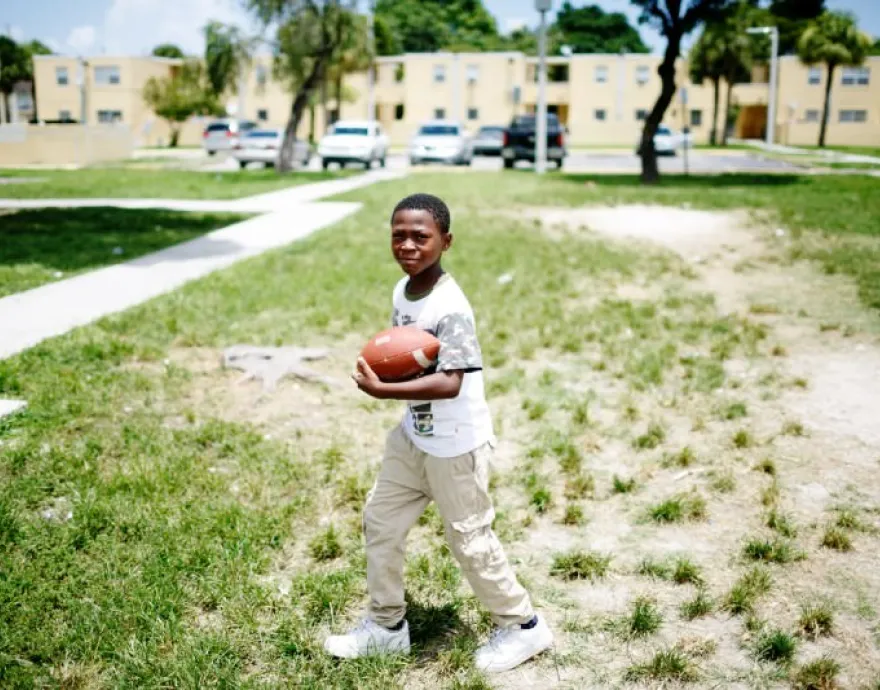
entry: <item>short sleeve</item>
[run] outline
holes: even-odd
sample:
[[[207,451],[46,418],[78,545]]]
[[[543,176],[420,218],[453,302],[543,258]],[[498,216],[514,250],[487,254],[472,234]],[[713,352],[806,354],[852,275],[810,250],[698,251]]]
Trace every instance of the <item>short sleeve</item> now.
[[[436,336],[440,342],[440,347],[437,366],[437,371],[463,370],[467,372],[482,370],[482,357],[473,320],[469,315],[461,312],[452,312],[444,316],[438,321]]]

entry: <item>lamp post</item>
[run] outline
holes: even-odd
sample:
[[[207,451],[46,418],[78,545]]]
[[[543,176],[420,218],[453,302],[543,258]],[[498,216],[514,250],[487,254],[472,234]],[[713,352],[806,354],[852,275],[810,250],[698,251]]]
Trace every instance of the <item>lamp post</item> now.
[[[372,121],[375,117],[375,70],[374,65],[375,39],[374,24],[375,0],[368,0],[367,29],[368,53],[370,61],[368,72],[368,89],[367,120]]]
[[[771,62],[768,104],[768,118],[765,141],[768,146],[774,144],[774,138],[776,122],[778,69],[778,58],[779,32],[777,27],[773,26],[765,26],[761,27],[753,27],[746,30],[749,34],[771,35]]]
[[[552,0],[535,0],[535,8],[540,14],[540,20],[538,42],[539,52],[538,75],[538,99],[536,113],[535,169],[537,174],[544,174],[546,167],[547,125],[546,80],[546,13],[552,9]]]

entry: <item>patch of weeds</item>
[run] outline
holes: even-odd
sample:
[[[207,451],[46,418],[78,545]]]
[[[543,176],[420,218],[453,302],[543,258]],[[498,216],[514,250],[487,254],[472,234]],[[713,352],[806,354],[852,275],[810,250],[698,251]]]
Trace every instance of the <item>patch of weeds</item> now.
[[[713,472],[710,476],[710,488],[720,493],[730,493],[736,489],[736,479],[731,471],[717,472]]]
[[[592,475],[581,473],[566,480],[565,489],[565,497],[570,500],[575,500],[588,497],[593,495],[595,488],[595,483]]]
[[[783,435],[802,437],[806,435],[805,429],[802,423],[793,421],[787,421],[783,427],[782,432]]]
[[[527,418],[531,421],[536,421],[544,417],[548,410],[547,404],[541,400],[524,399],[522,403],[522,409],[527,413]]]
[[[868,529],[860,520],[855,512],[850,509],[841,509],[835,521],[835,525],[842,529],[847,529],[857,531],[868,531]]]
[[[796,536],[797,530],[794,524],[788,516],[774,509],[769,512],[765,525],[769,528],[772,529],[784,537],[792,538]]]
[[[561,470],[567,475],[576,475],[580,472],[583,462],[582,454],[575,444],[568,437],[561,437],[554,440],[550,445],[551,452],[558,458]]]
[[[759,315],[778,314],[780,310],[776,306],[768,304],[760,303],[750,305],[749,310],[751,314]]]
[[[366,486],[357,475],[348,475],[341,481],[336,493],[336,506],[348,506],[355,509],[360,509],[364,504],[368,490]]]
[[[766,569],[756,566],[741,576],[734,584],[724,601],[724,608],[735,615],[752,612],[757,599],[769,592],[772,582],[771,576]]]
[[[773,630],[761,634],[756,641],[754,650],[756,658],[762,661],[770,661],[783,664],[788,664],[792,661],[797,648],[797,642],[795,638],[787,632],[780,630]]]
[[[638,421],[640,416],[638,408],[635,403],[629,402],[624,405],[623,411],[623,417],[625,421],[632,422]]]
[[[746,417],[748,414],[746,403],[742,402],[733,402],[721,409],[719,415],[723,420],[728,421],[734,420]]]
[[[529,502],[536,510],[540,514],[544,513],[553,505],[552,495],[548,488],[542,486],[533,491],[530,497]]]
[[[579,504],[569,503],[566,507],[565,512],[562,519],[562,523],[566,525],[582,525],[586,522],[583,509]]]
[[[633,492],[637,486],[635,478],[630,478],[624,479],[615,474],[612,481],[612,492],[616,494],[624,494]]]
[[[821,546],[842,552],[846,552],[851,551],[853,547],[851,538],[840,528],[834,526],[830,526],[826,528],[821,541]]]
[[[837,677],[841,668],[839,663],[829,656],[823,656],[800,667],[794,675],[792,682],[792,690],[834,690],[838,689]]]
[[[309,552],[312,558],[317,561],[325,561],[337,558],[342,555],[343,549],[337,531],[332,523],[328,528],[314,537],[309,543]]]
[[[694,598],[684,602],[680,608],[681,617],[689,621],[710,614],[714,608],[714,602],[703,588],[699,588]]]
[[[744,429],[739,429],[732,437],[731,442],[734,447],[740,449],[748,448],[754,445],[754,439],[748,431]]]
[[[649,598],[641,596],[635,599],[631,613],[619,621],[620,631],[627,637],[644,637],[657,631],[662,624],[663,618],[655,602]]]
[[[820,603],[811,603],[803,606],[798,621],[798,628],[800,633],[804,636],[810,639],[815,639],[821,636],[829,636],[833,634],[834,618],[833,610],[828,602],[822,602]]]
[[[754,538],[747,541],[743,548],[743,556],[751,560],[758,560],[780,564],[784,564],[805,558],[805,554],[792,546],[790,542],[780,538],[772,540]]]
[[[692,465],[696,462],[696,456],[694,452],[689,446],[686,446],[676,453],[672,454],[666,454],[663,459],[662,464],[665,467],[688,467]]]
[[[775,344],[771,350],[771,355],[775,357],[784,357],[788,354],[787,350],[784,346],[780,344]]]
[[[571,552],[556,554],[553,559],[550,571],[551,575],[567,580],[579,580],[586,579],[593,580],[604,577],[607,573],[611,560],[611,556],[591,551],[576,550]]]
[[[763,506],[768,507],[775,506],[779,500],[780,492],[778,483],[774,480],[771,485],[764,488],[761,492],[761,502]]]
[[[666,436],[665,430],[661,424],[655,422],[650,424],[646,432],[637,437],[633,442],[633,447],[639,450],[653,449],[659,446],[665,440]]]
[[[757,471],[762,472],[771,476],[776,477],[777,471],[774,461],[770,457],[762,459],[758,464],[755,465],[753,469]]]
[[[581,428],[590,426],[591,422],[589,411],[589,403],[585,401],[576,404],[573,409],[571,415],[572,424]]]
[[[650,508],[649,515],[652,520],[658,523],[672,523],[687,520],[696,520],[705,519],[707,515],[706,504],[705,500],[699,494],[680,494]]]
[[[655,561],[649,558],[644,558],[639,564],[636,569],[636,574],[651,577],[658,579],[667,580],[670,576],[670,567],[668,563]]]
[[[824,322],[819,324],[819,332],[825,332],[836,331],[840,329],[840,324],[831,322]]]
[[[668,681],[693,682],[699,678],[696,668],[689,658],[679,650],[674,648],[670,648],[659,651],[647,662],[630,666],[625,673],[625,680],[633,682],[645,680],[652,680],[660,682]]]
[[[689,559],[685,557],[680,557],[675,560],[672,571],[672,580],[677,584],[693,584],[698,585],[702,584],[703,580],[700,568]]]
[[[792,380],[792,386],[798,388],[807,389],[809,384],[807,379],[803,377],[797,377]]]

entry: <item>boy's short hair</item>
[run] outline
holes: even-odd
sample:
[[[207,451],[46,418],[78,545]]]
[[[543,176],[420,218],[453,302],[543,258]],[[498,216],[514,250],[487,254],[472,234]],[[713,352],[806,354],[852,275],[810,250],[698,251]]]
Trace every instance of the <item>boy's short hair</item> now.
[[[449,208],[443,200],[436,196],[430,194],[418,193],[403,198],[395,207],[391,217],[392,223],[397,212],[403,210],[422,210],[426,211],[430,214],[437,225],[441,233],[449,233],[451,225],[451,218]]]

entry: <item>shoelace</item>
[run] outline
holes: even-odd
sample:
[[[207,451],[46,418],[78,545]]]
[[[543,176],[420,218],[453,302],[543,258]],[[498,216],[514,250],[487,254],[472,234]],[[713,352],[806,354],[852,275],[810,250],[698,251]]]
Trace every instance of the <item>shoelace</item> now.
[[[506,638],[510,631],[509,629],[505,628],[496,628],[491,634],[488,642],[488,646],[493,649],[497,649],[502,641]]]

